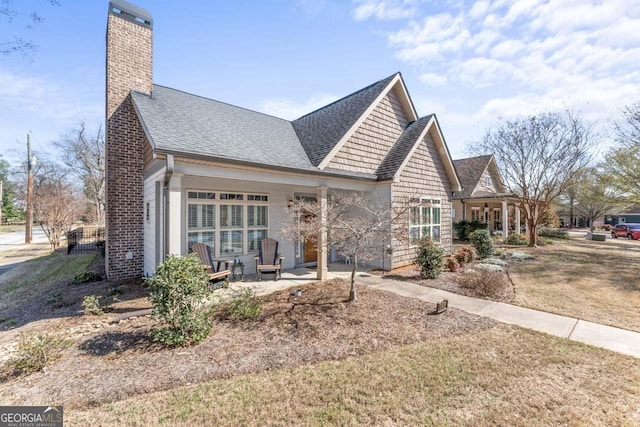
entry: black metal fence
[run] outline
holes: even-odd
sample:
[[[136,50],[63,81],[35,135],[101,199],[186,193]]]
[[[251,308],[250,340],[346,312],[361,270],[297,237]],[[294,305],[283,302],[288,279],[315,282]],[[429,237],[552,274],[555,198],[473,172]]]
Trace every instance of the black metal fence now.
[[[105,234],[105,230],[103,226],[84,226],[73,229],[67,233],[67,250],[68,254],[75,253],[83,253],[102,252],[104,255]]]

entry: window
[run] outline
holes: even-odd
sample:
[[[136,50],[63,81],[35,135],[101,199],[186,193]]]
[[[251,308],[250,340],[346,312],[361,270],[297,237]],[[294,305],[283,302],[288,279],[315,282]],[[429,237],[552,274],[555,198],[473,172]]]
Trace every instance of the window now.
[[[234,256],[258,251],[258,245],[261,240],[268,236],[268,206],[269,196],[256,194],[203,192],[199,191],[187,191],[187,221],[188,249],[196,242],[201,242],[211,246],[214,256]]]
[[[494,221],[499,222],[500,220],[500,209],[498,208],[494,208],[493,214],[494,218],[493,217]]]
[[[481,219],[480,212],[480,208],[478,207],[472,207],[471,210],[472,221],[480,221]]]
[[[148,202],[146,202],[145,211],[145,218],[148,223],[150,220],[150,203]]]
[[[440,242],[441,220],[441,201],[436,199],[421,199],[419,205],[410,208],[409,228],[410,240],[413,244],[418,239],[428,237],[436,241]]]
[[[490,187],[491,185],[491,178],[489,176],[485,176],[484,179],[485,186]]]

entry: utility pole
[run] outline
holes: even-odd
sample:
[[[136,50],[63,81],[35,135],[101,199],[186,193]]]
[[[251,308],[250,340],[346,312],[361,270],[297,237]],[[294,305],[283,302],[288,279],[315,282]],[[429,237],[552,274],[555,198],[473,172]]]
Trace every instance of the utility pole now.
[[[28,159],[27,166],[28,170],[27,179],[27,200],[26,215],[25,222],[26,220],[25,233],[25,243],[27,244],[31,243],[32,237],[32,224],[33,220],[32,201],[33,184],[32,167],[32,160],[30,140],[30,132],[27,135],[27,153]]]

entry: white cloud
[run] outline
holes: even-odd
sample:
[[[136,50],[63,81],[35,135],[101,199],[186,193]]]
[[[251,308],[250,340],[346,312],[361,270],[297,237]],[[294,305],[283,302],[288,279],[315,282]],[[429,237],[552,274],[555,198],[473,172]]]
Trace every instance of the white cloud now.
[[[258,111],[288,120],[294,120],[317,109],[325,106],[337,100],[340,97],[330,94],[321,94],[312,97],[301,103],[289,99],[279,98],[265,100],[258,109]]]
[[[353,18],[357,21],[362,21],[370,18],[374,18],[378,20],[394,20],[412,17],[417,11],[415,0],[388,0],[384,1],[378,0],[356,0],[357,7],[353,11]]]
[[[445,75],[432,73],[427,73],[420,75],[419,79],[424,83],[431,86],[441,86],[447,83],[447,78]]]
[[[437,90],[439,98],[431,101],[442,105],[447,117],[457,120],[466,114],[469,126],[479,126],[482,122],[500,117],[512,117],[557,108],[571,108],[585,111],[585,118],[610,117],[611,111],[640,97],[640,71],[636,65],[640,53],[640,3],[623,0],[596,0],[588,2],[581,0],[478,0],[471,3],[451,6],[450,2],[431,2],[429,9],[419,10],[409,19],[397,22],[395,30],[386,33],[389,46],[395,49],[395,57],[409,64],[419,72],[421,82]],[[450,99],[466,98],[467,103],[451,104]]]

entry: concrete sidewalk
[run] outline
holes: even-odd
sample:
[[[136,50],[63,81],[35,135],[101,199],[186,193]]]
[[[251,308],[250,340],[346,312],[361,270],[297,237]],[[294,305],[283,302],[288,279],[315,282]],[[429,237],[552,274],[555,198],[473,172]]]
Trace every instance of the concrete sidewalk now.
[[[364,271],[358,271],[357,282],[374,288],[389,291],[403,296],[417,298],[432,303],[436,303],[443,299],[448,299],[449,306],[474,314],[490,318],[500,322],[511,324],[599,347],[640,358],[640,333],[559,315],[503,303],[460,295],[442,290],[423,286],[410,282],[394,280],[368,274]],[[316,271],[304,268],[283,271],[282,280],[274,281],[268,276],[263,282],[257,282],[253,277],[249,277],[243,282],[231,282],[231,288],[248,287],[255,289],[257,294],[264,294],[302,284],[316,281]],[[330,266],[329,278],[349,278],[350,274],[347,267],[334,264]]]

